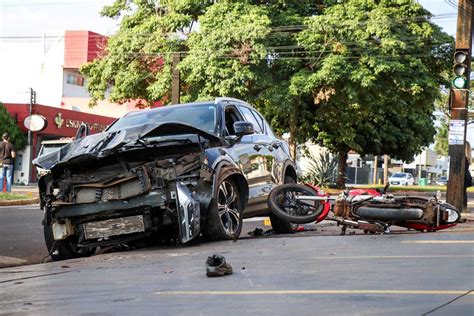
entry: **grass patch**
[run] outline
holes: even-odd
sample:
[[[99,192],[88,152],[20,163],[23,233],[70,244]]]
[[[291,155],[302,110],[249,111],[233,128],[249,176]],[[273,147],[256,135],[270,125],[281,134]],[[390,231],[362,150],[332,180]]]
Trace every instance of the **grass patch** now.
[[[421,192],[438,192],[436,191],[446,192],[448,186],[439,186],[435,185],[421,186],[414,185],[412,186],[390,186],[387,192],[401,192],[405,191],[410,192],[408,191],[414,192],[412,191]],[[348,189],[378,189],[382,190],[384,187],[384,185],[359,185],[352,187],[349,183],[347,186]],[[324,189],[325,192],[332,195],[339,194],[342,190],[334,189]],[[474,192],[474,187],[471,187],[466,190],[469,192]]]
[[[437,186],[433,185],[421,186],[414,185],[412,186],[390,186],[388,190],[388,192],[399,191],[410,191],[427,192],[446,191],[446,186]],[[376,188],[383,189],[385,185],[365,185],[363,186],[357,186],[353,188]],[[347,186],[350,187],[350,185]]]
[[[430,185],[424,186],[419,186],[416,185],[412,186],[390,186],[388,190],[389,192],[398,191],[408,191],[429,192],[435,192],[439,190],[439,191],[443,192],[447,191],[447,186]],[[383,189],[385,185],[364,185],[353,187],[349,185],[346,187],[351,188],[367,188],[365,189],[374,188],[378,188]],[[469,187],[466,192],[474,192],[474,187]]]
[[[11,193],[0,193],[0,201],[14,200],[18,200],[31,199],[33,195],[29,194]]]

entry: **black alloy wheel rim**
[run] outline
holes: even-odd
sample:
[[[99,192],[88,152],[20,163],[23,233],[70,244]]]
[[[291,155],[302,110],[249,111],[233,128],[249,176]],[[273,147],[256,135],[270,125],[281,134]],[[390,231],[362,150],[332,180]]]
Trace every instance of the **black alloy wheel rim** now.
[[[304,196],[313,195],[308,192],[304,190],[300,190],[292,188],[283,190],[278,194],[277,199],[277,203],[280,208],[284,210],[287,214],[295,216],[308,216],[314,214],[319,213],[321,209],[321,204],[316,201],[308,203],[303,200],[296,199],[297,196]],[[313,202],[315,204],[309,204]]]
[[[224,181],[219,185],[218,198],[218,214],[222,224],[225,230],[228,234],[234,234],[238,231],[240,223],[240,218],[239,203],[237,193],[235,188],[232,183],[228,181]]]

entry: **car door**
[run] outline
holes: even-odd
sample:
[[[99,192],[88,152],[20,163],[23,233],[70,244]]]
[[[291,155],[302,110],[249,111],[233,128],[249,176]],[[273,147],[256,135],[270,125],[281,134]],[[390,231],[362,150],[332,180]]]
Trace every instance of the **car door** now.
[[[268,147],[270,152],[273,157],[272,164],[267,166],[271,175],[271,182],[273,186],[284,183],[285,179],[284,180],[285,175],[284,173],[286,164],[290,158],[289,148],[286,142],[276,137],[273,132],[271,128],[265,119],[255,110],[251,109],[252,114],[256,117],[258,122],[260,123],[263,128],[263,131],[266,136],[266,141],[269,145]]]
[[[249,205],[252,204],[257,203],[266,187],[266,178],[268,178],[263,161],[264,147],[256,142],[254,135],[245,135],[227,149],[234,160],[238,165],[246,179],[249,187]],[[225,106],[223,113],[224,129],[224,136],[231,136],[235,135],[233,124],[238,121],[246,121],[235,105],[230,104]]]
[[[277,148],[272,146],[272,138],[265,133],[265,127],[262,118],[252,108],[240,105],[239,108],[246,121],[251,122],[254,126],[255,134],[251,135],[254,144],[254,149],[258,152],[259,160],[260,160],[261,176],[262,187],[259,193],[262,199],[266,200],[267,197],[270,192],[277,183],[274,180],[275,151]]]

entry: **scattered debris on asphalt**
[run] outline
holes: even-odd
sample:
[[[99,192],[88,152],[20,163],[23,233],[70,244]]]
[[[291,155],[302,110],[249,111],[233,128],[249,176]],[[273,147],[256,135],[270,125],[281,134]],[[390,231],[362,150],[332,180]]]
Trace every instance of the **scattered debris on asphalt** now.
[[[233,273],[233,270],[231,266],[227,263],[225,258],[221,255],[219,254],[215,254],[207,258],[206,263],[206,275],[209,277],[218,277],[231,274]]]
[[[273,235],[275,230],[271,229],[265,231],[262,229],[257,227],[252,231],[248,232],[248,235],[257,237],[258,236],[266,236]]]

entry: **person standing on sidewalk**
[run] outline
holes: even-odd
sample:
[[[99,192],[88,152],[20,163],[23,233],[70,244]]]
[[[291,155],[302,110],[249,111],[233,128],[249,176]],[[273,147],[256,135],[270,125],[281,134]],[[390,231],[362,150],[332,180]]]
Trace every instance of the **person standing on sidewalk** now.
[[[13,180],[13,169],[14,159],[16,155],[14,145],[10,141],[10,137],[8,133],[3,133],[2,138],[2,142],[0,142],[0,192],[3,192],[4,180],[6,177],[6,191],[11,193],[11,187]]]

